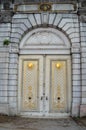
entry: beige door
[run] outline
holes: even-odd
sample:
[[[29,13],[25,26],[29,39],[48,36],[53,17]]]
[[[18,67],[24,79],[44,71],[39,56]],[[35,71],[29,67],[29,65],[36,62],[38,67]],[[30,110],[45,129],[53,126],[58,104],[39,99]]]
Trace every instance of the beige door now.
[[[63,112],[65,113],[70,111],[71,99],[71,74],[70,69],[71,71],[70,57],[68,56],[46,56],[46,75],[45,84],[46,82],[45,86],[46,96],[48,100],[46,100],[46,111],[49,113],[59,113]],[[47,105],[48,103],[48,107]]]
[[[22,111],[35,112],[41,113],[44,115],[48,115],[49,113],[53,113],[68,112],[68,110],[70,106],[69,99],[70,99],[70,95],[68,94],[70,86],[70,64],[70,57],[68,56],[39,56],[35,55],[37,56],[30,56],[22,57],[20,58],[21,66],[21,81],[20,79],[21,86],[21,102],[20,100],[21,109]]]
[[[29,56],[21,56],[20,59],[20,75],[19,73],[20,77],[19,85],[20,89],[19,94],[20,95],[19,102],[19,107],[20,111],[33,112],[37,112],[42,111],[43,107],[42,106],[42,101],[43,85],[43,57],[41,56],[34,56],[36,55],[32,56],[31,55]]]

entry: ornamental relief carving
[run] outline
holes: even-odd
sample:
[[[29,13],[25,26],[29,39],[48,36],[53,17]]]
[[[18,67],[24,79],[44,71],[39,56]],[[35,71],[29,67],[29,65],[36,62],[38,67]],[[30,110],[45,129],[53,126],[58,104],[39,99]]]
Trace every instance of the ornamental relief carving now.
[[[82,1],[84,0],[82,0],[81,5],[82,7],[86,7],[86,0]]]
[[[80,21],[84,23],[86,22],[86,15],[82,15],[84,14],[80,15]]]
[[[61,47],[61,45],[64,46],[64,42],[60,37],[55,34],[51,32],[45,31],[42,31],[38,32],[34,34],[31,35],[28,39],[26,43],[26,47],[28,44],[43,44],[41,45],[46,44],[44,45],[49,44],[47,45],[52,44],[57,44],[55,45],[59,44]],[[58,40],[58,44],[57,42]]]
[[[51,27],[47,28],[38,28],[33,30],[26,34],[26,35],[22,40],[20,44],[20,47],[19,48],[23,50],[26,49],[32,49],[30,48],[34,49],[32,48],[37,49],[37,48],[40,49],[48,49],[48,50],[52,48],[65,48],[63,49],[68,48],[66,49],[70,48],[69,40],[67,38],[64,33],[60,32],[60,31],[53,28],[49,28]]]
[[[13,13],[12,12],[8,12],[4,11],[6,12],[0,12],[0,23],[3,23],[1,22],[7,23],[11,22]]]

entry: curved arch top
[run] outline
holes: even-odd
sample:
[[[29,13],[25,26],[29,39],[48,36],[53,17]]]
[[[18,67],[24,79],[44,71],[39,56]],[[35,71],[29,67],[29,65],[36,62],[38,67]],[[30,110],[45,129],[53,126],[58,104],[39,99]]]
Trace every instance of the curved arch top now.
[[[62,50],[66,49],[64,50],[68,49],[66,50],[70,49],[71,45],[70,46],[70,42],[69,40],[64,33],[56,29],[49,27],[47,28],[38,28],[31,31],[25,35],[21,41],[20,46],[20,50],[25,50],[23,49],[28,50],[26,49],[31,50],[35,49],[38,50],[36,49],[41,50],[49,50],[53,49],[51,50],[55,49],[53,50],[60,49],[64,49]]]

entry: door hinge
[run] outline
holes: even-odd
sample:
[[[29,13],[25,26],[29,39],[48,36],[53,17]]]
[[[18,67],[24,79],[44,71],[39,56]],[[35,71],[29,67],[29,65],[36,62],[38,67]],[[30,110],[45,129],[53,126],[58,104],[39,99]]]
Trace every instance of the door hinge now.
[[[45,87],[45,83],[43,83],[43,87]]]

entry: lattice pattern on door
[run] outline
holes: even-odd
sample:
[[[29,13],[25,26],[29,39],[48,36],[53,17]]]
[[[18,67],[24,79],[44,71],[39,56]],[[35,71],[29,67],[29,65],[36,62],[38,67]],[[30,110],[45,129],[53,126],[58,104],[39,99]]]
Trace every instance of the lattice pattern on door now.
[[[29,111],[33,110],[37,110],[38,108],[38,103],[37,99],[38,95],[37,96],[38,92],[38,61],[34,60],[36,61],[32,60],[34,61],[24,61],[23,64],[23,82],[22,97],[22,106],[23,110],[31,110]]]
[[[67,108],[65,108],[67,104],[66,103],[66,61],[52,61],[51,65],[52,69],[50,70],[52,70],[52,74],[51,87],[51,110],[54,111],[65,111],[63,110]]]

